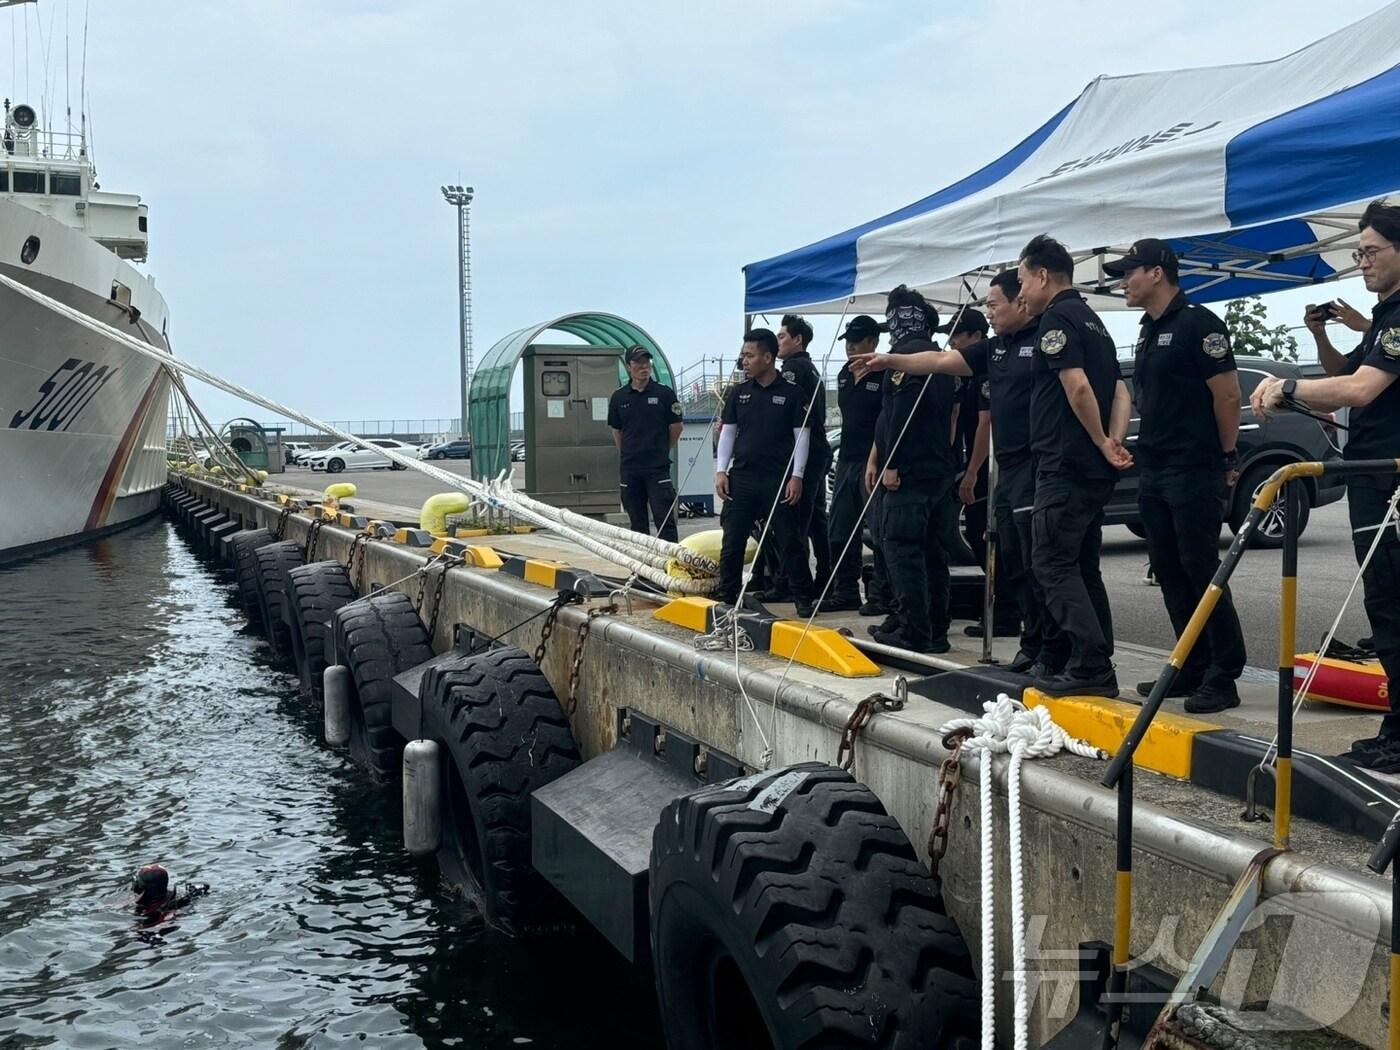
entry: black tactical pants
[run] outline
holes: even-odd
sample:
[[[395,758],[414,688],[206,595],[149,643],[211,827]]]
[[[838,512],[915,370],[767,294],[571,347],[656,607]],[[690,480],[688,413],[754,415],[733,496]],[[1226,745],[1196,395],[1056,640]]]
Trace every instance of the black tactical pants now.
[[[1227,492],[1223,468],[1160,469],[1143,467],[1139,491],[1139,509],[1147,541],[1150,561],[1175,633],[1179,639],[1219,565],[1219,542]],[[1240,623],[1227,587],[1178,676],[1188,688],[1199,683],[1228,692],[1233,691],[1247,660]]]
[[[656,536],[676,543],[678,536],[674,513],[675,491],[668,471],[626,472],[620,478],[621,503],[629,518],[629,528],[635,532],[648,534],[648,509],[657,529]]]
[[[1031,570],[1034,482],[1031,463],[1026,463],[1001,471],[996,498],[998,553],[996,588],[997,596],[1010,595],[1021,617],[1020,649],[1053,671],[1061,670],[1068,656],[1067,644],[1046,611],[1043,591]],[[997,607],[1003,601],[998,596]]]
[[[1400,737],[1400,707],[1397,703],[1397,693],[1400,689],[1400,540],[1393,525],[1386,529],[1363,577],[1364,603],[1371,626],[1378,657],[1388,677],[1390,712],[1382,720],[1380,736]],[[1362,476],[1348,479],[1347,489],[1354,548],[1358,564],[1362,563],[1376,535],[1375,528],[1384,517],[1396,478]]]
[[[831,559],[840,558],[835,564],[835,579],[829,591],[829,598],[859,598],[859,587],[863,555],[862,535],[865,523],[861,521],[861,512],[865,507],[867,495],[864,485],[865,460],[846,459],[837,461],[829,518],[828,539]],[[845,554],[840,556],[844,546]]]
[[[813,453],[806,468],[802,496],[797,509],[804,553],[808,551],[815,562],[815,586],[819,592],[824,586],[832,570],[832,553],[828,536],[829,528],[827,508],[826,483],[831,463],[830,452],[822,454]]]
[[[901,632],[915,651],[927,649],[933,639],[945,636],[949,627],[950,553],[944,546],[949,514],[956,513],[950,495],[952,478],[945,477],[936,479],[902,479],[901,487],[883,492],[883,542],[885,559]]]
[[[781,475],[755,475],[741,470],[729,474],[730,497],[723,511],[720,571],[719,600],[731,604],[736,601],[740,590],[746,545],[754,526],[768,516],[784,480]],[[778,500],[763,545],[775,550],[794,597],[806,600],[813,598],[813,582],[804,544],[800,542],[798,514],[793,507]]]
[[[1064,671],[1077,677],[1096,676],[1110,670],[1113,650],[1112,614],[1099,566],[1104,509],[1115,482],[1062,475],[1042,475],[1037,478],[1032,516],[1032,569],[1044,592],[1047,611],[1069,643],[1070,653]]]

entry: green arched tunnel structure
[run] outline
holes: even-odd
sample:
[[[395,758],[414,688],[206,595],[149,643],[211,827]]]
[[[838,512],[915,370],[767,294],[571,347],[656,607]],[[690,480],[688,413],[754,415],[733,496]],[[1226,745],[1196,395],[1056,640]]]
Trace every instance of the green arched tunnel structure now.
[[[522,328],[501,338],[487,351],[473,375],[470,388],[470,433],[472,448],[472,475],[479,480],[493,478],[510,469],[510,397],[515,371],[526,350],[545,332],[562,332],[580,339],[586,346],[630,348],[641,345],[653,354],[653,377],[658,383],[674,386],[673,374],[667,359],[655,340],[639,326],[624,318],[612,314],[588,312],[566,315],[551,321]],[[618,357],[619,386],[628,381],[625,363]]]

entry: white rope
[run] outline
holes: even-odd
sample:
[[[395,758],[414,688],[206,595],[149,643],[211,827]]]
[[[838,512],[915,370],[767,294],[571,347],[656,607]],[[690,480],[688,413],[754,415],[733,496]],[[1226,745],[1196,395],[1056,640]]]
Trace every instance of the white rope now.
[[[1397,511],[1397,505],[1400,501],[1400,486],[1392,494],[1385,514],[1379,524],[1365,528],[1375,528],[1375,536],[1320,647],[1317,660],[1313,661],[1301,684],[1295,691],[1292,710],[1296,718],[1322,665],[1322,660],[1334,639],[1346,611],[1379,545],[1385,530],[1393,525],[1400,515]],[[1278,729],[1275,733],[1260,764],[1261,766],[1276,765],[1277,756]]]
[[[480,482],[456,475],[382,446],[376,450],[393,462],[417,471],[455,489],[466,492],[491,506],[510,511],[533,524],[553,531],[605,559],[633,571],[662,589],[688,594],[708,594],[717,587],[717,579],[679,579],[597,540],[573,527],[555,523],[539,510],[541,504],[517,492],[507,505]],[[213,374],[202,368],[135,339],[123,331],[78,311],[1,273],[0,283],[65,318],[158,363],[161,367],[183,373],[242,399],[346,441],[363,441],[361,438]],[[667,544],[673,557],[681,560],[684,547]]]
[[[982,1038],[982,1050],[995,1050],[995,927],[991,917],[994,907],[994,846],[992,820],[992,754],[1010,754],[1007,776],[1014,1019],[1014,1045],[1017,1050],[1028,1049],[1028,1004],[1026,994],[1025,932],[1020,780],[1022,763],[1029,758],[1050,757],[1065,749],[1079,756],[1107,759],[1107,753],[1071,736],[1056,724],[1043,706],[1029,709],[1004,693],[983,705],[984,716],[951,720],[936,730],[941,736],[964,728],[973,732],[962,747],[979,751],[979,778],[981,826]]]

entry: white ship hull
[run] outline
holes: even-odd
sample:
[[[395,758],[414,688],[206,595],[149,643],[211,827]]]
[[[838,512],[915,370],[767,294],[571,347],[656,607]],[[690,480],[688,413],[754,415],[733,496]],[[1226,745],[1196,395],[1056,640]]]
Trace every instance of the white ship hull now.
[[[166,475],[165,446],[169,380],[157,363],[81,326],[5,286],[0,286],[0,562],[43,552],[63,544],[111,531],[155,512]],[[166,351],[166,308],[150,279],[90,238],[37,211],[0,198],[0,272]],[[40,240],[39,254],[26,264],[20,248],[33,236]],[[140,314],[134,322],[129,306],[113,299],[114,291]]]

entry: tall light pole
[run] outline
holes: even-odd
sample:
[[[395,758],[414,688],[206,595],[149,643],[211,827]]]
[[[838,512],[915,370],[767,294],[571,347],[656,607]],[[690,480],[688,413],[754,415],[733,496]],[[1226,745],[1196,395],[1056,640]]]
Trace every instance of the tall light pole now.
[[[445,185],[440,188],[444,199],[457,208],[459,229],[460,367],[460,422],[463,438],[469,438],[469,390],[472,368],[471,276],[470,265],[469,224],[470,205],[473,199],[473,188],[459,185]]]

